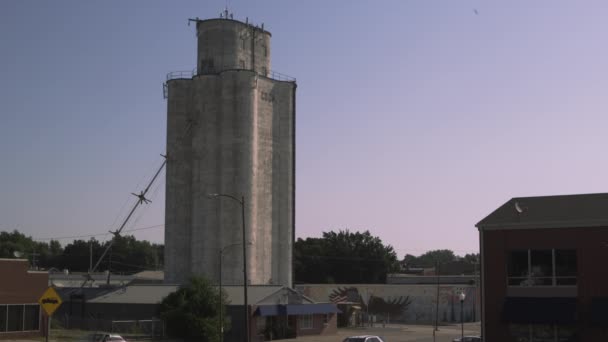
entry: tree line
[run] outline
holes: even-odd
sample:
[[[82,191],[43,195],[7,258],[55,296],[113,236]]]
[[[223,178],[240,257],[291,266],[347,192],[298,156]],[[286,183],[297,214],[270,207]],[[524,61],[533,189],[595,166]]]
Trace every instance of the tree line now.
[[[439,274],[474,274],[479,268],[479,254],[456,255],[453,251],[446,249],[432,250],[418,256],[407,254],[400,261],[394,248],[369,232],[352,232],[348,230],[324,232],[320,238],[298,238],[295,242],[293,252],[294,279],[296,283],[385,283],[387,274],[405,272],[422,274],[422,270],[436,268]],[[29,260],[33,268],[67,270],[71,272],[88,272],[90,265],[91,249],[93,265],[97,262],[109,243],[94,239],[86,240],[77,239],[63,246],[56,239],[46,242],[36,241],[16,230],[12,232],[0,231],[0,258],[14,258],[18,255]],[[137,239],[130,235],[114,237],[114,243],[110,251],[103,259],[96,271],[110,270],[114,273],[132,274],[143,270],[162,270],[164,262],[164,245]]]
[[[91,257],[94,266],[108,245],[109,241],[101,242],[95,239],[87,240],[75,240],[64,247],[56,239],[46,242],[36,241],[16,230],[12,232],[0,231],[0,258],[14,258],[19,257],[28,259],[32,267],[42,269],[53,269],[62,270],[66,269],[72,272],[85,272],[89,270]],[[104,271],[108,270],[112,272],[130,274],[145,270],[151,270],[162,269],[164,258],[164,246],[160,244],[154,244],[144,240],[137,240],[134,236],[127,235],[114,237],[114,244],[97,269],[97,271]]]
[[[432,274],[448,275],[473,274],[478,270],[479,254],[467,254],[462,257],[447,249],[431,250],[419,256],[408,254],[400,261],[395,251],[391,245],[384,244],[380,238],[372,235],[369,231],[361,232],[351,232],[347,230],[340,230],[336,232],[332,231],[323,233],[321,238],[298,238],[294,246],[294,270],[296,283],[347,283],[351,284],[364,283],[386,283],[387,274],[405,272],[410,273],[425,274],[425,270],[431,269]]]

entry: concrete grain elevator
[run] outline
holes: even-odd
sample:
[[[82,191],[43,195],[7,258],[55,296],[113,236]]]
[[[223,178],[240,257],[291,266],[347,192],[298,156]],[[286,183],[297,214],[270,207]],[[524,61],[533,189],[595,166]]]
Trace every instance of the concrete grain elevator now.
[[[230,19],[227,14],[224,18],[191,21],[196,24],[198,43],[197,68],[191,72],[175,72],[168,75],[164,90],[167,101],[167,153],[165,233],[165,283],[183,283],[192,275],[202,275],[214,282],[219,282],[220,249],[222,252],[222,283],[243,285],[242,225],[241,204],[227,197],[209,198],[210,193],[224,194],[245,199],[244,213],[246,225],[248,284],[269,284],[292,285],[292,250],[295,228],[295,79],[270,71],[270,32],[249,23]]]

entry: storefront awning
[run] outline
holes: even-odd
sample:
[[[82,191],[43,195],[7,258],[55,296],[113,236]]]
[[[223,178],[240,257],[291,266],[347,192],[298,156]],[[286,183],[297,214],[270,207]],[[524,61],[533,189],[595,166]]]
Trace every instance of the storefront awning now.
[[[339,313],[342,312],[337,308],[335,304],[329,304],[323,303],[321,304],[313,304],[291,305],[286,305],[286,310],[288,315],[295,315],[316,314]]]
[[[604,326],[608,325],[608,297],[596,297],[592,298],[591,307],[591,319],[592,323],[597,324]]]
[[[297,315],[316,314],[338,313],[342,312],[333,304],[329,304],[324,303],[320,304],[304,304],[282,305],[262,305],[258,306],[255,312],[255,315],[262,316]]]
[[[514,323],[540,323],[551,324],[549,323],[563,324],[574,323],[576,320],[576,298],[538,298],[516,297],[507,298],[503,307],[503,316],[504,320]]]

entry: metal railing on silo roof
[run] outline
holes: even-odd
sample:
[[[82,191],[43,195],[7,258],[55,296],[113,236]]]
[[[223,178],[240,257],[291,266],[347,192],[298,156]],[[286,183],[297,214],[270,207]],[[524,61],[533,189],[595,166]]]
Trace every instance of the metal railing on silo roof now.
[[[186,79],[194,77],[197,73],[197,68],[192,69],[194,70],[188,71],[177,71],[169,72],[166,76],[166,81],[172,80],[175,79]]]
[[[275,80],[281,81],[296,82],[296,78],[279,72],[271,70],[269,74],[266,76],[268,77]]]
[[[168,98],[168,89],[167,82],[171,80],[178,79],[190,79],[199,74],[197,68],[192,69],[194,70],[188,71],[177,71],[169,72],[166,76],[166,82],[163,83],[163,98],[166,99]],[[290,76],[273,70],[272,70],[266,75],[261,75],[271,79],[279,81],[296,82],[296,78]],[[231,70],[251,70],[249,69],[243,69],[239,67],[233,68],[224,68],[224,71]],[[207,69],[205,74],[219,74],[211,70]]]
[[[177,71],[169,72],[166,77],[166,81],[177,79],[186,79],[191,78],[199,74],[196,68],[190,71]],[[273,70],[272,70],[265,75],[261,75],[275,80],[281,81],[296,82],[296,78]],[[238,67],[228,68],[224,67],[222,71],[235,70],[251,70]],[[207,69],[205,74],[218,74],[212,70],[211,70]]]

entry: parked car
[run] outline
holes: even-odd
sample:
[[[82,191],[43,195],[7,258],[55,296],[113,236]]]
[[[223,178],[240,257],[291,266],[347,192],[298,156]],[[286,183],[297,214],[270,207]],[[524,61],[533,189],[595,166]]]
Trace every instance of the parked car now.
[[[94,334],[90,334],[86,341],[89,342],[127,342],[124,338],[119,335],[115,334],[107,333],[98,333]]]
[[[461,339],[460,337],[458,338],[453,339],[453,342],[482,342],[482,340],[481,336],[463,336],[465,337]]]
[[[347,338],[342,341],[344,342],[385,342],[387,341],[383,338],[379,336],[371,335],[362,335],[360,336],[355,336],[347,337]]]

